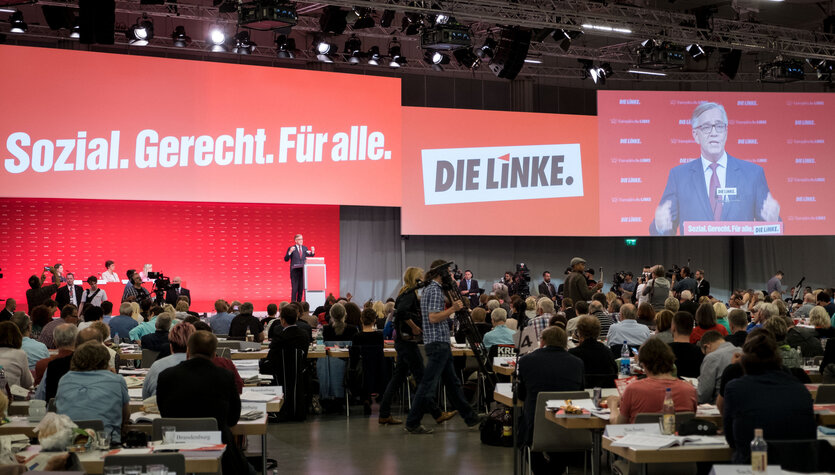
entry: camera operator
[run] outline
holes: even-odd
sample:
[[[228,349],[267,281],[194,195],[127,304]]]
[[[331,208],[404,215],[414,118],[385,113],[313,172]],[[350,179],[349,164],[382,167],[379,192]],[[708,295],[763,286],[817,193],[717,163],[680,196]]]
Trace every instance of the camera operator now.
[[[661,265],[657,265],[651,268],[652,279],[647,282],[642,291],[642,295],[649,297],[645,300],[652,305],[653,309],[657,312],[665,308],[665,302],[669,295],[671,285],[670,280],[665,277],[666,273],[665,268]]]
[[[138,272],[134,272],[131,276],[132,285],[126,286],[122,298],[122,302],[139,302],[150,297],[149,293],[142,285],[142,279]]]
[[[684,290],[689,290],[691,294],[695,296],[698,285],[695,279],[691,278],[691,272],[689,267],[685,266],[679,269],[678,280],[674,274],[673,278],[673,282],[675,282],[673,290],[679,298]]]
[[[170,288],[166,290],[165,298],[165,302],[175,306],[181,295],[189,298],[189,302],[192,302],[190,292],[190,290],[182,287],[181,284],[181,277],[177,276],[172,279]]]
[[[629,292],[634,294],[637,284],[634,280],[634,274],[630,271],[628,271],[623,274],[623,282],[619,287],[625,292]]]

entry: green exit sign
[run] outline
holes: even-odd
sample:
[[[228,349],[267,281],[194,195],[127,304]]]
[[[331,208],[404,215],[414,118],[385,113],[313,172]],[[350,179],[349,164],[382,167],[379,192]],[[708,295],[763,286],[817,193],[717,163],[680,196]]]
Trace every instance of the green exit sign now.
[[[636,246],[637,244],[637,239],[631,238],[629,239],[625,239],[625,242],[626,246]]]

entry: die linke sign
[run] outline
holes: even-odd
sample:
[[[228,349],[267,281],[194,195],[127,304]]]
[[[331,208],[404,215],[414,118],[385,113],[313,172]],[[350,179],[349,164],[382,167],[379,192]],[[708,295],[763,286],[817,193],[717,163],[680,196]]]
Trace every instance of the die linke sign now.
[[[582,197],[584,192],[580,144],[550,144],[538,145],[421,150],[424,191],[424,201],[426,205],[466,203],[551,198]]]

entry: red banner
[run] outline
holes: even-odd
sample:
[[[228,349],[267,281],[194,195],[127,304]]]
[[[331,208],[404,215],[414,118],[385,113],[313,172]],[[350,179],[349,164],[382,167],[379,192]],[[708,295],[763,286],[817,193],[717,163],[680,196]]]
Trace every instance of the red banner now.
[[[400,183],[390,177],[400,177],[400,79],[264,67],[37,48],[0,46],[0,64],[16,65],[15,73],[0,74],[0,90],[7,92],[0,124],[1,196],[106,199],[400,206]]]

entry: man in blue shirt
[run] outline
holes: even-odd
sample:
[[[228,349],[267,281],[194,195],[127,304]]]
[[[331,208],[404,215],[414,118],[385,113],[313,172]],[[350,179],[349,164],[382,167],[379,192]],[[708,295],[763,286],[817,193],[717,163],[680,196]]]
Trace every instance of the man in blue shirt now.
[[[482,421],[464,398],[460,382],[453,365],[450,341],[449,319],[464,306],[460,300],[453,301],[450,308],[446,309],[443,292],[441,285],[442,279],[440,272],[448,272],[446,267],[437,272],[427,272],[427,278],[432,277],[432,282],[424,289],[421,301],[421,312],[424,316],[422,326],[427,362],[423,377],[416,392],[412,406],[406,421],[406,431],[415,434],[429,434],[434,432],[421,425],[421,419],[426,412],[431,412],[434,405],[434,396],[437,392],[438,384],[442,379],[451,402],[463,417],[468,427],[475,427]],[[432,263],[431,270],[442,265],[447,261],[437,260]]]
[[[499,308],[491,311],[491,318],[493,326],[493,329],[485,334],[483,338],[483,343],[488,352],[492,346],[498,344],[514,344],[513,337],[515,331],[507,327],[506,322],[507,318],[505,309]]]
[[[16,312],[10,321],[16,325],[23,336],[21,349],[26,353],[30,371],[35,371],[36,363],[42,359],[49,358],[50,354],[45,344],[30,338],[31,326],[31,322],[28,316],[22,312]]]
[[[130,331],[139,324],[131,317],[132,313],[132,308],[129,302],[123,302],[120,307],[120,315],[112,318],[109,323],[111,333],[111,337],[115,339],[117,336],[122,339],[128,339]]]
[[[211,317],[209,322],[213,333],[216,335],[228,335],[231,322],[235,316],[234,314],[228,313],[228,305],[225,300],[220,299],[215,302],[215,308],[217,312],[216,316]]]
[[[625,304],[621,306],[620,312],[622,321],[612,324],[608,331],[607,341],[609,346],[621,344],[625,341],[631,346],[641,346],[651,335],[651,331],[648,326],[638,323],[636,310],[634,305],[630,304]]]

